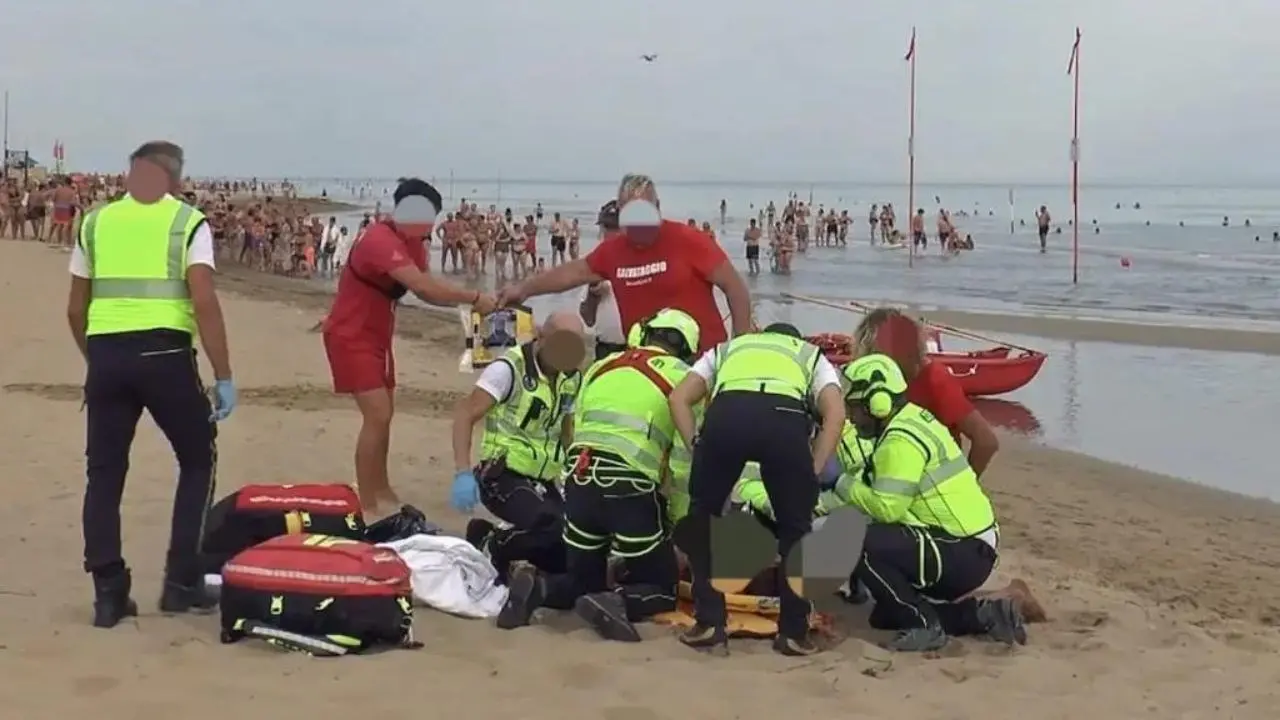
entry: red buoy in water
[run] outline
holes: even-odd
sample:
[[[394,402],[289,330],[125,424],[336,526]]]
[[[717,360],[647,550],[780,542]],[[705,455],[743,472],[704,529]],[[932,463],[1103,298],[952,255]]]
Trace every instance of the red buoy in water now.
[[[1129,257],[1120,257],[1120,264],[1122,268],[1129,268],[1131,264]]]

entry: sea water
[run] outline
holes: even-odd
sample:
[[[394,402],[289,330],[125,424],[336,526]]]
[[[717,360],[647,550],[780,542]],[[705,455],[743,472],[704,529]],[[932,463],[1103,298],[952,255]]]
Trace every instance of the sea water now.
[[[1078,283],[1073,283],[1069,194],[1065,186],[921,185],[915,191],[915,204],[925,209],[931,235],[938,206],[970,215],[954,218],[962,233],[972,234],[978,249],[953,257],[941,257],[935,242],[910,265],[907,251],[871,248],[866,217],[871,204],[895,203],[900,229],[907,224],[905,187],[849,184],[659,182],[664,211],[669,217],[711,222],[731,258],[745,269],[742,235],[748,220],[772,200],[780,208],[790,193],[807,202],[848,210],[855,221],[847,249],[812,248],[794,261],[792,276],[767,275],[752,280],[752,291],[765,300],[784,292],[877,301],[907,302],[961,309],[996,311],[1069,311],[1107,317],[1141,317],[1169,314],[1222,318],[1280,320],[1280,242],[1272,242],[1272,233],[1280,230],[1280,188],[1226,188],[1103,186],[1082,188]],[[462,200],[512,209],[517,216],[529,215],[540,202],[548,221],[553,211],[581,219],[584,251],[595,243],[595,210],[617,190],[612,183],[435,179],[453,206]],[[294,180],[302,194],[327,193],[332,199],[372,206],[378,200],[389,206],[392,180]],[[1054,220],[1047,253],[1040,254],[1033,213],[1041,205],[1047,205]],[[726,222],[720,223],[719,202],[727,202]],[[352,187],[366,187],[364,198],[352,194]],[[1012,234],[1008,198],[1013,191]],[[549,242],[542,236],[539,251],[546,253]],[[343,222],[358,223],[358,214],[351,214]]]

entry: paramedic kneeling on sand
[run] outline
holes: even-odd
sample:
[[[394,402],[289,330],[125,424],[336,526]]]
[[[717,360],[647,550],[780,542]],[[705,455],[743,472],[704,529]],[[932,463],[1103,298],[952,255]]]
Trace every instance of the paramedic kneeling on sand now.
[[[960,448],[947,429],[927,411],[906,400],[907,383],[896,363],[887,355],[873,354],[857,359],[843,370],[848,386],[846,400],[855,422],[877,437],[866,481],[846,486],[848,503],[866,513],[871,519],[854,577],[867,588],[876,603],[869,620],[874,628],[899,631],[889,649],[919,652],[939,649],[946,644],[948,635],[986,634],[1010,645],[1027,641],[1023,619],[1010,598],[977,600],[970,595],[984,584],[996,564],[999,532],[992,505]]]
[[[760,333],[747,334],[721,344],[704,354],[672,393],[670,401],[674,423],[694,453],[689,485],[691,509],[674,531],[676,545],[687,554],[693,582],[696,624],[680,638],[691,647],[710,647],[726,643],[726,612],[724,596],[711,583],[712,562],[710,548],[711,517],[720,515],[747,462],[758,461],[778,530],[777,584],[780,590],[779,632],[773,644],[776,651],[791,655],[810,654],[816,649],[807,639],[810,604],[795,593],[784,577],[787,556],[811,529],[812,513],[818,493],[817,475],[833,454],[846,419],[838,373],[816,347],[804,341],[795,327],[777,322]],[[694,406],[709,394],[711,399],[700,436],[695,440]],[[811,451],[810,447],[815,407],[822,427]]]
[[[572,432],[572,413],[581,378],[579,368],[585,355],[584,327],[578,315],[561,310],[548,316],[534,341],[513,348],[483,370],[470,394],[454,405],[452,441],[456,472],[451,494],[453,508],[468,513],[479,503],[513,527],[500,529],[479,517],[468,522],[467,539],[478,547],[487,550],[501,577],[505,577],[510,561],[526,560],[549,572],[563,572],[562,499],[556,483],[565,469],[564,451]],[[473,427],[484,418],[480,464],[473,469],[471,455]]]
[[[212,234],[202,212],[172,196],[181,186],[183,151],[171,142],[149,142],[133,152],[124,197],[86,215],[70,260],[72,279],[67,313],[72,334],[88,365],[83,397],[87,410],[87,482],[83,506],[84,565],[95,583],[94,626],[108,628],[138,611],[131,593],[131,575],[122,557],[120,506],[136,427],[144,408],[169,440],[179,465],[160,611],[177,612],[215,607],[216,601],[205,594],[198,553],[206,515],[213,495],[216,457],[214,421],[225,419],[236,405],[225,328],[213,281],[214,251]],[[212,409],[200,377],[192,337],[198,332],[216,378]]]
[[[678,567],[668,534],[667,503],[660,491],[676,435],[667,399],[672,389],[687,374],[698,345],[699,324],[681,310],[665,309],[643,322],[637,346],[608,356],[592,365],[585,374],[578,401],[573,441],[568,454],[570,470],[565,479],[564,541],[567,554],[567,574],[543,576],[527,565],[513,570],[509,597],[496,622],[507,629],[526,625],[537,606],[573,610],[607,639],[634,642],[641,639],[632,623],[675,609]],[[608,566],[611,553],[624,563],[616,591],[608,589]]]

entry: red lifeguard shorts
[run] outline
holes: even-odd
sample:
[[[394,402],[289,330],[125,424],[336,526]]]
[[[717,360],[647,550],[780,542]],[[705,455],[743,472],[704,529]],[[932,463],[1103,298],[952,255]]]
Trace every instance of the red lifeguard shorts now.
[[[334,391],[341,394],[361,393],[382,388],[391,389],[395,387],[394,357],[390,347],[380,347],[366,341],[334,336],[324,333],[324,345],[330,367]]]

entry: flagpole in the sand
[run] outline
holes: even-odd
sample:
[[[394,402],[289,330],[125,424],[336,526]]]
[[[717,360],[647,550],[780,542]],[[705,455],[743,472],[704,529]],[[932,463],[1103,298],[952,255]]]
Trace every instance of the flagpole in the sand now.
[[[908,181],[909,189],[908,204],[906,216],[909,229],[914,215],[914,146],[915,124],[916,76],[916,30],[913,26],[910,41],[905,59],[909,64],[909,125],[908,148]],[[910,232],[906,239],[909,244],[909,267],[913,267],[914,263],[915,246],[914,237]]]
[[[1014,189],[1010,188],[1008,192],[1009,225],[1011,235],[1015,234],[1015,212]]]
[[[5,90],[3,94],[3,153],[0,157],[0,180],[7,180],[8,176],[8,164],[9,160],[8,151],[9,125],[9,91]]]
[[[1077,27],[1067,72],[1074,80],[1072,124],[1073,131],[1070,149],[1072,169],[1073,247],[1072,250],[1072,279],[1073,285],[1078,283],[1079,271],[1079,228],[1080,224],[1079,207],[1079,115],[1080,89],[1080,56],[1081,30]]]
[[[448,196],[451,203],[454,199],[454,170],[450,167],[449,176],[449,194]]]

